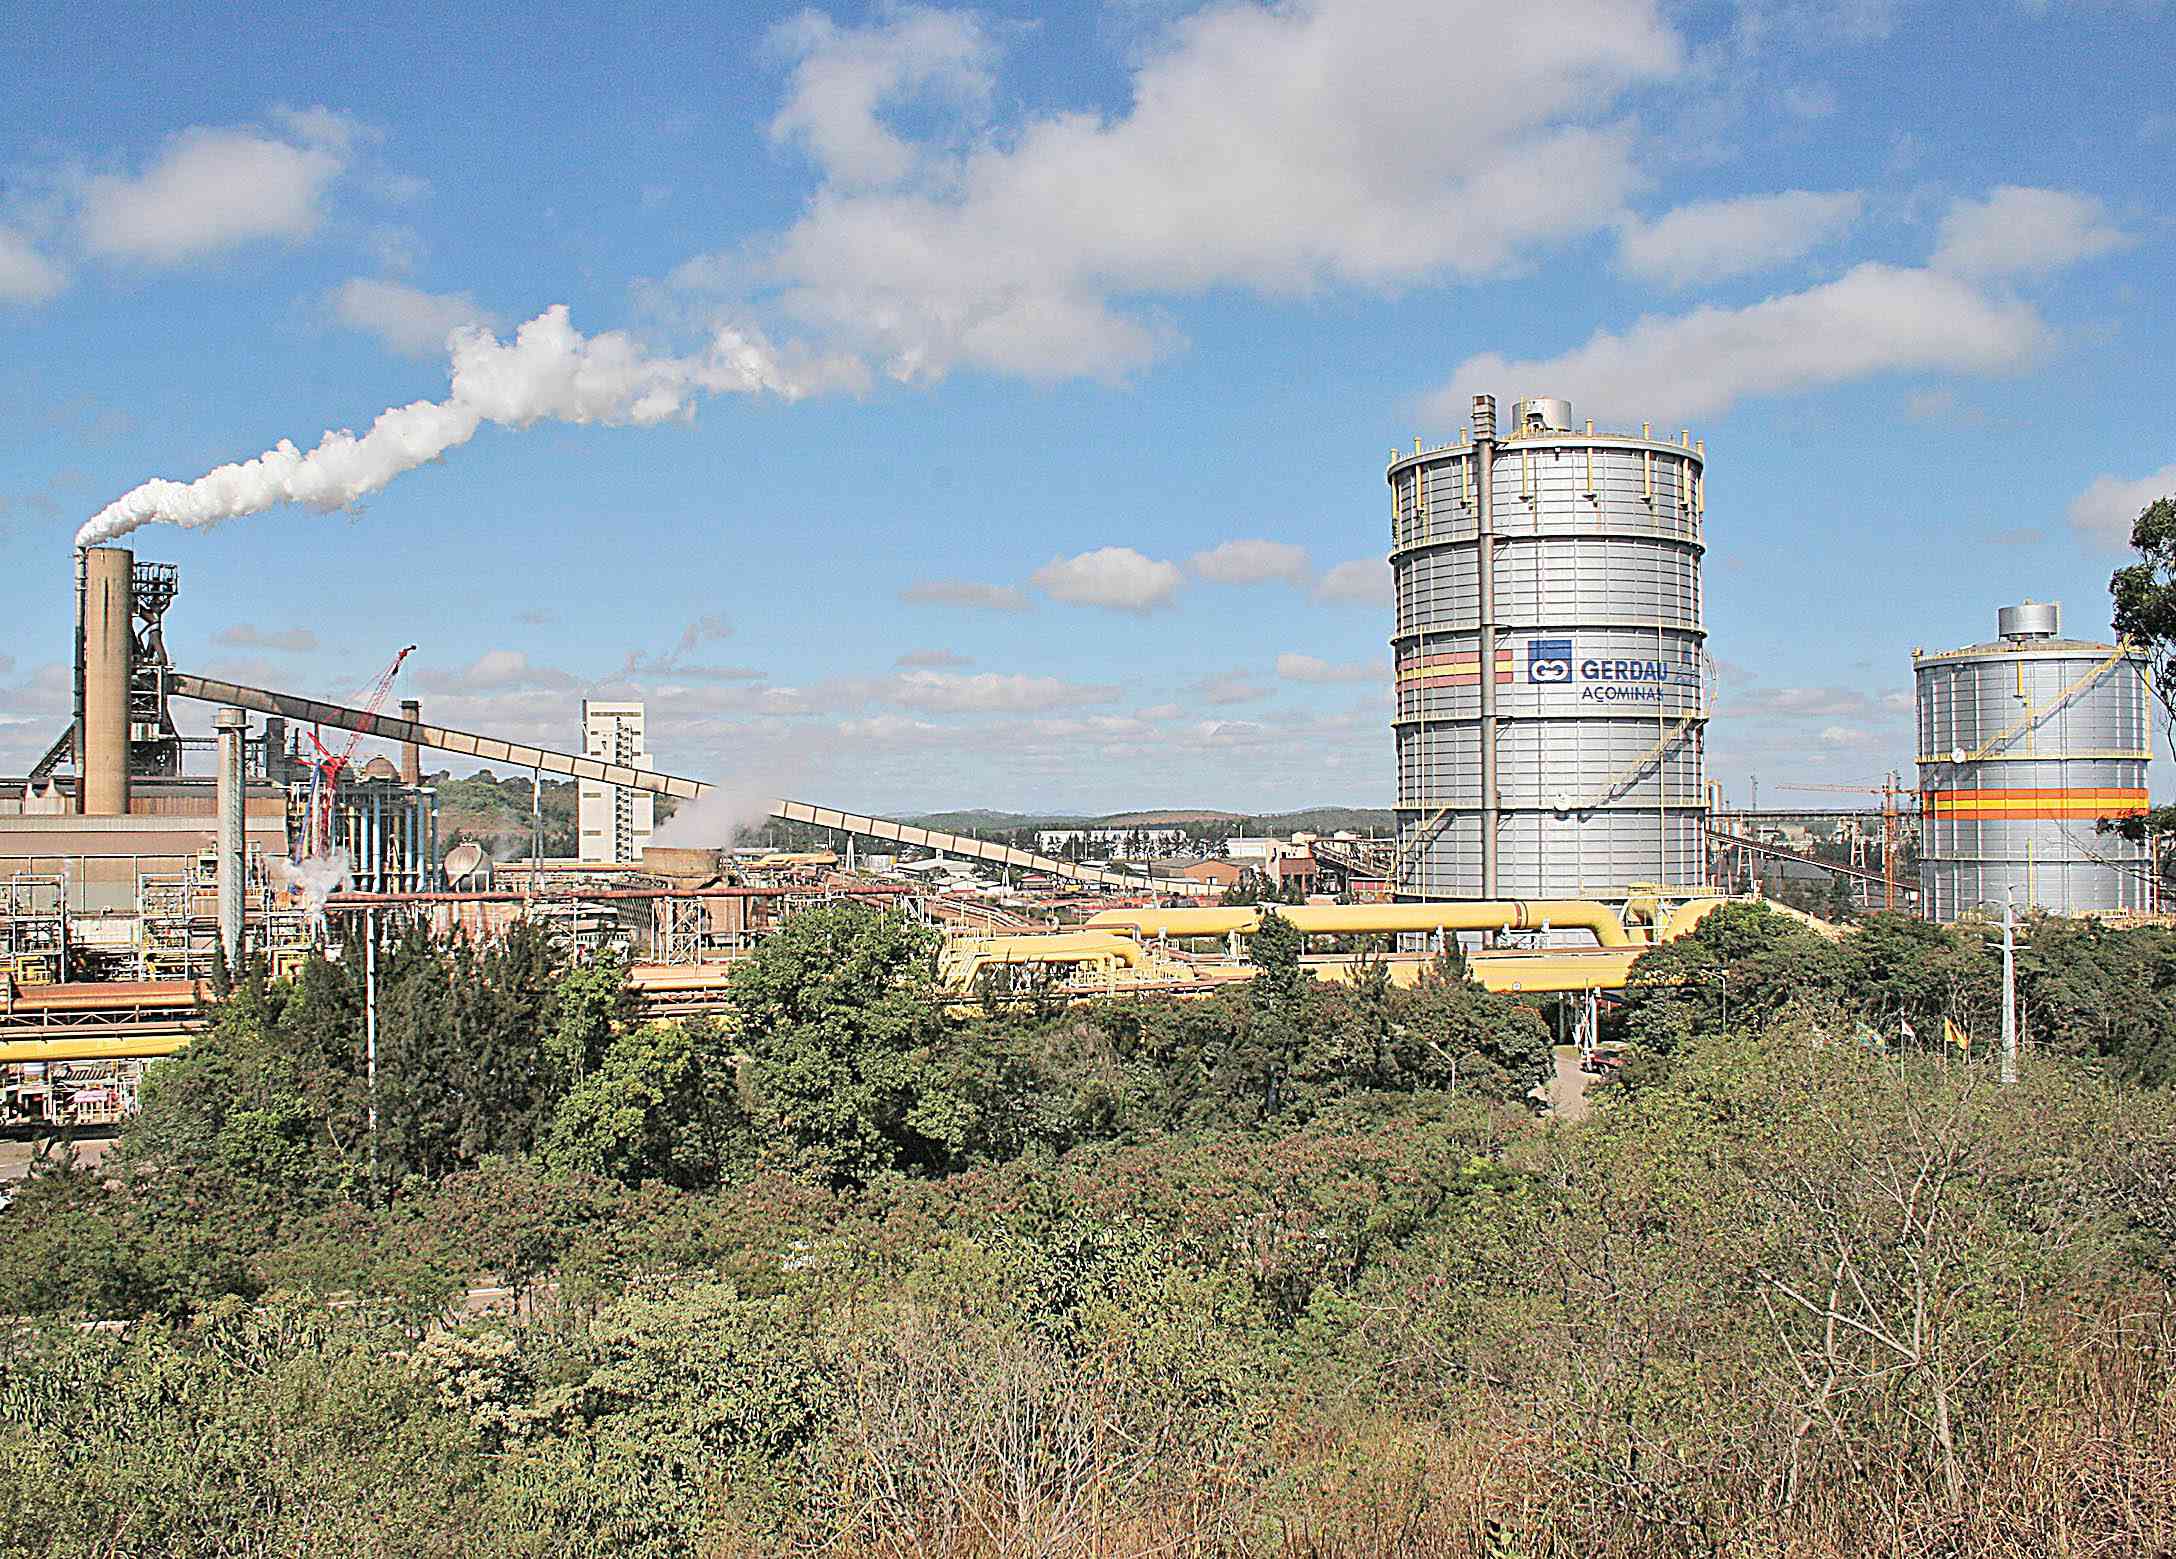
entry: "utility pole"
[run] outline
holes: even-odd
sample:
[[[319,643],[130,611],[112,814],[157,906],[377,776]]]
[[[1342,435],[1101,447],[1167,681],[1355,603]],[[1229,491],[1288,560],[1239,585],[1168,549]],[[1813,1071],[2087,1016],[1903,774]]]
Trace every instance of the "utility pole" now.
[[[1885,779],[1883,795],[1883,852],[1884,912],[1893,914],[1896,909],[1897,885],[1896,858],[1898,827],[1896,800],[1899,793],[1899,776],[1893,770]]]
[[[370,1200],[375,1207],[379,1200],[379,1134],[377,1068],[377,1010],[375,908],[364,911],[366,994],[366,1069],[368,1104],[369,1168]]]
[[[2014,887],[2006,890],[2003,944],[2003,1002],[2000,1077],[2001,1084],[2011,1085],[2017,1082],[2018,1039],[2015,982],[2015,909]]]

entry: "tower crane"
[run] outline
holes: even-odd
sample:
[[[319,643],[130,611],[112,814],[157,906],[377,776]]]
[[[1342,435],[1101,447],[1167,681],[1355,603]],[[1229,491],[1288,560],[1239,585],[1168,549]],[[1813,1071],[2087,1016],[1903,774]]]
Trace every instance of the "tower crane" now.
[[[331,848],[332,819],[339,777],[348,766],[362,737],[375,726],[377,716],[404,661],[417,647],[413,645],[402,648],[374,683],[359,709],[363,718],[350,725],[347,741],[334,753],[322,740],[320,725],[313,724],[308,734],[318,756],[308,761],[311,768],[311,789],[304,833],[306,853],[313,856],[326,854]]]
[[[1787,783],[1780,788],[1797,791],[1812,791],[1879,796],[1882,802],[1884,911],[1893,913],[1897,906],[1896,857],[1899,829],[1898,797],[1916,794],[1903,788],[1898,772],[1891,771],[1878,786],[1813,783]]]

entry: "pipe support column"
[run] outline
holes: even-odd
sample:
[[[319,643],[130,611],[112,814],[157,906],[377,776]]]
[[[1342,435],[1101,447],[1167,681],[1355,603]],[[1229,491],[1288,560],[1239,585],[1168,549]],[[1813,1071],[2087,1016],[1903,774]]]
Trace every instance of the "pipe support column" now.
[[[221,947],[230,976],[239,978],[244,954],[244,893],[246,873],[246,832],[245,825],[246,783],[244,757],[248,718],[245,710],[221,706],[214,715],[217,749],[216,809],[217,813],[217,906]]]
[[[1495,900],[1499,891],[1499,858],[1500,796],[1497,775],[1497,628],[1494,577],[1493,469],[1496,439],[1494,397],[1479,394],[1473,398],[1473,424],[1477,490],[1478,667],[1480,696],[1479,755],[1481,858],[1481,899]]]

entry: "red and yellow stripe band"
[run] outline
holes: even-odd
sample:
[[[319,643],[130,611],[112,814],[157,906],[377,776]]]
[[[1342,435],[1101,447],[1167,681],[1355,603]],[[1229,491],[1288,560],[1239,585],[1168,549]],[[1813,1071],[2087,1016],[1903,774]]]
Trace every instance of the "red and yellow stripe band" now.
[[[1428,657],[1400,671],[1397,679],[1401,686],[1417,686],[1426,688],[1479,686],[1481,661],[1477,650],[1463,653]],[[1501,647],[1496,654],[1496,683],[1505,684],[1515,681],[1513,650]]]
[[[2038,788],[2024,789],[1940,790],[1927,793],[1921,810],[1928,819],[1990,821],[2090,820],[2136,816],[2148,811],[2148,792],[2143,788]]]

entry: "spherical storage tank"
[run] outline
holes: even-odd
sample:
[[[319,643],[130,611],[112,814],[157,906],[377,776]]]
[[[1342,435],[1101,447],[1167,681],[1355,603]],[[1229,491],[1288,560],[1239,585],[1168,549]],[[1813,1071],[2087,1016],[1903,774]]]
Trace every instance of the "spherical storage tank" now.
[[[2011,892],[2020,911],[2034,907],[2065,915],[2146,908],[2151,893],[2145,845],[2097,831],[2100,820],[2138,815],[2147,808],[2151,734],[2144,663],[2115,645],[2061,638],[2058,605],[2031,602],[1999,610],[1997,639],[1951,652],[1914,654],[1921,803],[1921,888],[1926,915],[1945,922],[1977,909],[1998,913]]]
[[[1704,451],[1690,440],[1573,430],[1570,402],[1544,398],[1517,401],[1511,425],[1498,439],[1493,397],[1476,397],[1473,433],[1456,444],[1394,456],[1387,471],[1392,497],[1400,895],[1435,898],[1554,898],[1622,895],[1632,883],[1694,884],[1703,881],[1704,738],[1708,704],[1701,568],[1704,545]]]

